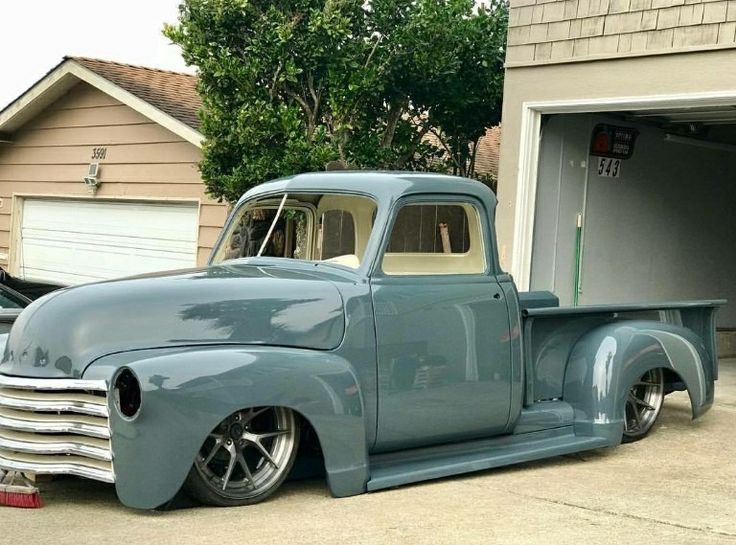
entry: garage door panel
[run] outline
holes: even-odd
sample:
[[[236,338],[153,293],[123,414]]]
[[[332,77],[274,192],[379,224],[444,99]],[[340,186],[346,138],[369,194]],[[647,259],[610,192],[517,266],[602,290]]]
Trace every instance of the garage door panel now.
[[[139,236],[126,236],[122,234],[91,233],[79,231],[32,229],[25,229],[23,234],[24,240],[28,244],[33,243],[39,245],[60,245],[64,246],[72,243],[76,246],[82,247],[87,246],[98,248],[102,245],[112,252],[118,251],[151,250],[170,252],[178,252],[188,254],[193,240],[173,240],[169,238],[159,238]],[[172,233],[172,238],[176,233]],[[75,237],[71,241],[70,237]]]
[[[192,266],[185,254],[174,255],[167,257],[152,254],[152,252],[122,253],[105,252],[103,255],[91,248],[58,247],[53,248],[43,245],[29,245],[26,250],[26,260],[33,265],[24,267],[24,277],[64,284],[74,284],[127,276],[149,272],[184,268]],[[70,264],[61,270],[60,263]]]
[[[151,204],[145,203],[119,203],[111,202],[105,203],[77,201],[56,201],[26,200],[23,211],[23,227],[42,229],[53,231],[70,231],[86,233],[120,234],[126,236],[137,236],[143,238],[154,238],[181,237],[188,228],[191,241],[196,235],[196,225],[192,227],[192,206]]]
[[[24,205],[21,234],[21,274],[26,278],[66,284],[75,284],[156,271],[193,267],[196,263],[198,219],[197,206],[170,204],[36,200],[27,200]]]

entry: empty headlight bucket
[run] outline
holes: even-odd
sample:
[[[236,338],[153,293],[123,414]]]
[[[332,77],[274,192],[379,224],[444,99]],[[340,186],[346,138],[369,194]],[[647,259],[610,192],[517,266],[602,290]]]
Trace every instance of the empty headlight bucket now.
[[[117,374],[114,383],[114,387],[113,394],[116,407],[120,414],[126,418],[131,419],[136,417],[140,410],[142,400],[140,384],[134,373],[128,368],[122,368]]]

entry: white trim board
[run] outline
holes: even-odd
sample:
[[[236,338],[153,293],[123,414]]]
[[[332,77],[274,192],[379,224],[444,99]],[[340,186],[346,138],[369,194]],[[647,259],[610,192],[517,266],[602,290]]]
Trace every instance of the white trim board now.
[[[204,137],[200,132],[155,107],[146,101],[129,92],[73,60],[68,58],[7,107],[0,114],[0,132],[13,132],[36,115],[43,109],[59,98],[79,81],[83,81],[112,97],[201,149]]]
[[[526,291],[530,288],[533,239],[536,206],[537,182],[540,147],[541,115],[546,114],[585,113],[595,113],[615,111],[652,110],[697,107],[716,107],[736,104],[736,89],[721,92],[697,93],[566,100],[523,102],[521,115],[519,151],[511,262],[511,272],[515,279],[519,290]]]

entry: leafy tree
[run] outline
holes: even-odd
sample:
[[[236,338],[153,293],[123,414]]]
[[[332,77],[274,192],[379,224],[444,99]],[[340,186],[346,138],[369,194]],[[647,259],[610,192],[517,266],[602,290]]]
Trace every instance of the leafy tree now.
[[[299,172],[321,170],[331,161],[357,168],[446,170],[474,177],[475,146],[487,127],[500,122],[507,0],[491,0],[481,7],[469,0],[183,0],[178,24],[166,26],[164,33],[182,48],[186,62],[198,67],[203,104],[201,128],[206,138],[201,171],[211,195],[234,202],[247,189],[266,180]]]

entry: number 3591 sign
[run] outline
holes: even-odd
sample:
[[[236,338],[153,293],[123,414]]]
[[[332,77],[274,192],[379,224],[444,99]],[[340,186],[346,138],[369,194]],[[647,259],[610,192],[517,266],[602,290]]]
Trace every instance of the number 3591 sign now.
[[[597,174],[602,177],[619,178],[622,160],[619,159],[600,157],[598,163]]]

